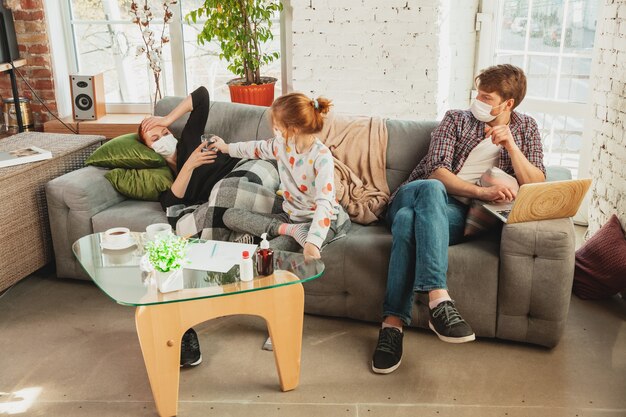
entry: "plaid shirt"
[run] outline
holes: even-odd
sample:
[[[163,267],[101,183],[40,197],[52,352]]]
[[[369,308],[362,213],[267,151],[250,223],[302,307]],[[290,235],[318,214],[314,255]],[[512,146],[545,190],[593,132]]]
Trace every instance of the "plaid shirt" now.
[[[470,153],[485,137],[485,123],[477,120],[469,110],[450,110],[445,115],[438,127],[432,132],[430,146],[427,155],[423,158],[410,175],[401,185],[420,179],[427,179],[437,168],[445,168],[457,175],[461,169]],[[530,116],[512,111],[510,122],[510,128],[514,141],[528,160],[545,174],[545,168],[543,164],[543,152],[540,135],[536,121]],[[511,175],[515,175],[510,157],[507,151],[501,147],[499,162],[499,168]],[[391,197],[390,201],[394,199],[397,189]]]

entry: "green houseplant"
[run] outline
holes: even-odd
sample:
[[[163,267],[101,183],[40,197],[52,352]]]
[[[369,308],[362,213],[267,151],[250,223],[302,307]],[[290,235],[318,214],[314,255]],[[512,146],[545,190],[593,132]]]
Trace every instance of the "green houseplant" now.
[[[154,269],[156,274],[158,290],[162,292],[167,292],[179,290],[183,288],[183,279],[182,266],[185,259],[188,240],[174,235],[158,238],[145,244],[145,252],[150,263]]]
[[[198,35],[197,40],[200,45],[215,40],[220,44],[221,52],[219,57],[229,62],[228,69],[239,77],[228,82],[232,101],[236,102],[269,106],[273,102],[276,79],[272,77],[262,77],[260,72],[261,66],[266,65],[279,58],[279,52],[267,52],[263,51],[264,44],[273,39],[271,18],[274,14],[282,10],[283,6],[279,0],[205,0],[201,7],[189,13],[186,17],[187,22],[196,23],[198,19],[207,18],[202,30]]]

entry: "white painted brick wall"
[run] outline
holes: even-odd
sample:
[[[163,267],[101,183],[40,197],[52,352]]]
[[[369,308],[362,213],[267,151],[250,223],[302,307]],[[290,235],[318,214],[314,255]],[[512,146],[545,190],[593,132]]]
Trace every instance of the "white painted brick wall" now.
[[[596,48],[594,55],[591,73],[593,92],[591,100],[593,104],[592,139],[592,164],[591,171],[593,182],[591,201],[589,211],[589,227],[587,236],[593,235],[609,218],[613,214],[617,214],[621,221],[622,225],[626,227],[626,53],[626,0],[603,0],[605,4],[597,27]]]
[[[292,90],[305,92],[313,96],[323,95],[333,99],[336,111],[349,114],[379,115],[385,117],[417,120],[434,119],[449,107],[468,107],[474,69],[475,32],[473,24],[479,0],[465,0],[461,2],[450,0],[291,0],[292,14]]]
[[[473,86],[476,41],[475,18],[478,7],[478,0],[465,0],[461,1],[442,2],[439,23],[439,59],[438,98],[437,102],[438,108],[438,117],[441,118],[446,111],[452,108],[468,108],[470,93]]]

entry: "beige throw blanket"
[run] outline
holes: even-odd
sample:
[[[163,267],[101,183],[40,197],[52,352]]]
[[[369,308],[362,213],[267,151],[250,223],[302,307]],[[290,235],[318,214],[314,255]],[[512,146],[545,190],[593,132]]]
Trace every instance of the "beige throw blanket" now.
[[[326,118],[323,131],[319,135],[319,139],[329,147],[334,156],[336,196],[340,204],[346,209],[352,221],[362,224],[368,224],[377,220],[384,210],[389,200],[390,194],[386,178],[386,153],[388,136],[385,119],[360,116],[348,116],[336,115],[331,113]]]

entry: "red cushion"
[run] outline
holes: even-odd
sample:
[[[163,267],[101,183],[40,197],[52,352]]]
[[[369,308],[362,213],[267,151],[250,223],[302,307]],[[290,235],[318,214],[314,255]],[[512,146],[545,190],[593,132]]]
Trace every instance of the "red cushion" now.
[[[614,214],[606,224],[583,245],[576,253],[576,263],[573,290],[576,295],[583,299],[596,299],[607,298],[626,289],[626,239],[619,220]]]

